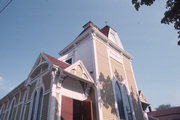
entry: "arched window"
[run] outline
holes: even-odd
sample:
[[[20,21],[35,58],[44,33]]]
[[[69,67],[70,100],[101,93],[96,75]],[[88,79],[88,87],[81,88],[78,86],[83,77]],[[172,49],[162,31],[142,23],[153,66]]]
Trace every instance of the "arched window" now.
[[[8,120],[13,120],[13,115],[12,115],[14,111],[15,99],[12,100],[14,101],[12,101],[10,109],[9,114]]]
[[[43,93],[43,89],[41,88],[38,100],[38,104],[37,113],[36,120],[40,120],[41,109],[42,103]]]
[[[116,81],[114,85],[115,97],[115,98],[117,105],[117,111],[119,115],[120,119],[121,120],[127,120],[125,119],[129,120],[133,120],[132,110],[131,105],[130,96],[128,94],[126,86],[122,84],[117,81]]]
[[[125,95],[124,96],[124,101],[126,101],[126,111],[128,119],[129,120],[133,120],[132,110],[130,96],[129,97],[128,93],[127,89],[125,85],[122,85],[122,89],[123,89]]]
[[[23,119],[24,115],[25,109],[25,104],[27,97],[27,93],[25,93],[25,97],[24,97],[22,106],[22,110],[20,118],[20,120],[25,120]]]
[[[37,95],[37,91],[35,91],[33,101],[31,113],[31,117],[30,120],[33,120],[35,111],[36,99]]]
[[[2,119],[3,111],[4,110],[4,106],[2,106],[0,110],[0,120]]]
[[[122,92],[121,87],[118,83],[117,81],[115,84],[115,91],[116,99],[118,110],[119,115],[122,120],[124,119],[125,120],[125,114],[123,100]]]

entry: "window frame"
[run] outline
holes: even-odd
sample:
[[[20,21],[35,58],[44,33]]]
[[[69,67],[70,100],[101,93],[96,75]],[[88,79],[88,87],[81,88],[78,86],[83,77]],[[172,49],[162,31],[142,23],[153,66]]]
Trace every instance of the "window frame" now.
[[[44,91],[42,87],[41,87],[39,91],[39,95],[37,101],[38,103],[37,104],[36,111],[37,109],[36,114],[36,118],[34,119],[39,120],[41,119],[41,115],[43,102],[43,95]]]
[[[5,106],[4,103],[1,107],[0,111],[0,120],[1,120],[1,118],[2,118]]]
[[[34,112],[35,113],[36,113],[36,109],[37,99],[37,94],[38,94],[37,90],[35,90],[33,96],[33,98],[31,107],[31,111],[30,114],[31,112],[30,116],[30,120],[34,120],[35,116]]]
[[[12,115],[13,117],[13,113],[15,106],[16,99],[15,96],[12,100],[11,104],[10,105],[8,116],[8,120],[13,120]]]
[[[112,81],[113,90],[115,101],[115,107],[117,115],[119,120],[129,120],[128,114],[126,108],[126,107],[130,106],[129,107],[130,111],[131,111],[132,119],[130,120],[135,120],[134,117],[133,112],[132,101],[128,93],[128,92],[127,88],[125,84],[117,80],[115,76]],[[125,119],[121,119],[120,115],[119,114],[119,110],[117,101],[116,90],[116,84],[118,85],[119,89],[121,88],[122,93],[121,91],[122,99],[122,100],[124,108]],[[126,101],[125,97],[126,97],[127,97],[128,101]],[[126,92],[126,94],[125,93],[122,92]],[[127,95],[127,96],[125,96],[125,95]],[[123,87],[125,88],[122,88]],[[128,106],[127,105],[128,103]]]
[[[28,98],[28,94],[27,90],[24,94],[22,105],[21,113],[20,116],[20,120],[25,120],[23,119],[24,117],[26,106],[26,101]]]
[[[40,86],[42,87],[39,87],[34,90],[34,94],[33,95],[31,107],[30,111],[32,111],[30,113],[29,120],[40,120],[41,118],[42,108],[43,104],[44,92],[44,86]],[[40,102],[40,107],[39,105]],[[35,95],[36,93],[36,97]],[[39,114],[38,112],[39,110]]]

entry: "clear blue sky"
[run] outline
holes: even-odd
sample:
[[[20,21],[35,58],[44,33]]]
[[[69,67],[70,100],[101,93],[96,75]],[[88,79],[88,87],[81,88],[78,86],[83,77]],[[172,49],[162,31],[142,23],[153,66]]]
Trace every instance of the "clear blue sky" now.
[[[0,98],[9,92],[13,88],[26,79],[36,59],[40,52],[45,52],[55,57],[58,57],[58,52],[64,48],[69,43],[82,31],[82,26],[90,20],[92,21],[101,28],[105,25],[105,21],[108,21],[108,25],[115,29],[118,32],[126,50],[134,56],[133,64],[135,75],[139,89],[143,90],[144,93],[153,107],[154,108],[161,104],[171,104],[175,106],[180,105],[180,59],[180,55],[179,51],[180,47],[176,45],[178,40],[176,32],[172,26],[160,24],[160,19],[162,18],[165,8],[165,0],[158,0],[152,7],[142,7],[138,13],[131,4],[130,0],[71,0],[73,1],[65,0],[14,0],[0,15]]]

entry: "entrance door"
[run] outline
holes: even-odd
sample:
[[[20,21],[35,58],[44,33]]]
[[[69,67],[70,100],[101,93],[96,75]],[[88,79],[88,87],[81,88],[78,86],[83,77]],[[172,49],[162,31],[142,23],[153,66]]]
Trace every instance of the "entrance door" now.
[[[73,99],[71,99],[67,97],[62,96],[61,111],[61,120],[73,120],[73,106],[72,108],[73,104]]]
[[[84,119],[82,120],[92,120],[93,116],[92,115],[93,111],[92,113],[92,102],[90,100],[87,100],[83,101],[83,115]]]
[[[92,118],[92,108],[91,101],[89,100],[81,101],[73,99],[63,96],[62,97],[62,102],[61,107],[62,105],[61,112],[61,120],[92,120],[93,116]]]

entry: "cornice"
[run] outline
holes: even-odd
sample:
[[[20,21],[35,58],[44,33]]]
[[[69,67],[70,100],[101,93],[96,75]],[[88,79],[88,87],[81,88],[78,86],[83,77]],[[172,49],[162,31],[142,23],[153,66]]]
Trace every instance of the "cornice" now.
[[[110,40],[109,40],[107,36],[106,36],[101,32],[99,30],[96,26],[91,25],[90,27],[89,27],[81,34],[72,42],[66,47],[61,51],[60,50],[59,55],[63,56],[66,52],[74,48],[74,46],[89,36],[89,35],[94,34],[98,37],[102,39],[101,40],[109,45],[121,53],[127,58],[131,60],[133,59],[133,56],[126,51],[121,48],[116,44],[114,43]]]
[[[112,41],[107,38],[107,36],[106,36],[96,28],[93,28],[93,30],[97,37],[101,38],[101,40],[109,45],[121,53],[127,58],[131,60],[133,59],[133,56],[126,51],[121,48],[116,44],[112,42]]]

